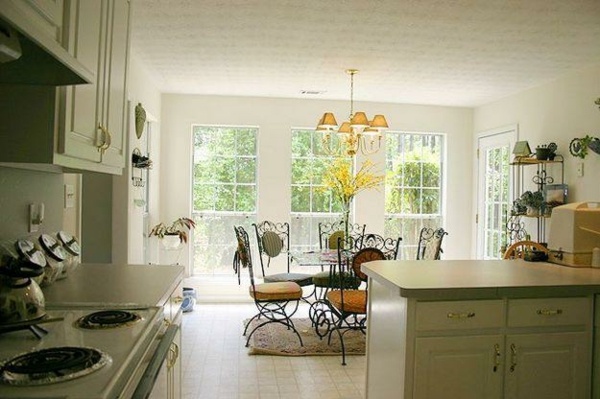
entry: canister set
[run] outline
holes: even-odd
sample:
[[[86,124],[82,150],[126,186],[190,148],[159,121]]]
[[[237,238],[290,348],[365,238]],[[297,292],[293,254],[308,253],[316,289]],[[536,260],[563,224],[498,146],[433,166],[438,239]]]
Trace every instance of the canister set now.
[[[48,286],[58,279],[64,278],[80,264],[80,247],[76,239],[68,233],[62,231],[55,234],[43,234],[35,239],[20,239],[15,242],[7,241],[0,243],[0,331],[15,328],[41,321],[46,316],[44,297],[40,287]]]

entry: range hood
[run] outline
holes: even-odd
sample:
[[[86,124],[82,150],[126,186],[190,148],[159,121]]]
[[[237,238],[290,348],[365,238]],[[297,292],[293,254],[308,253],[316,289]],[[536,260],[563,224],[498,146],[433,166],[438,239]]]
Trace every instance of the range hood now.
[[[56,86],[91,83],[95,80],[94,74],[85,67],[54,40],[40,31],[34,24],[23,21],[21,26],[12,25],[3,19],[0,12],[0,61],[0,83]]]

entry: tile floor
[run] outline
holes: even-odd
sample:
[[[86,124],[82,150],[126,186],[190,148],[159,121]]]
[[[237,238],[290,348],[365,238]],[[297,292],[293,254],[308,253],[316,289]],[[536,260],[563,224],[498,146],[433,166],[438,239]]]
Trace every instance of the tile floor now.
[[[337,356],[291,357],[271,356],[249,356],[242,335],[243,329],[241,321],[257,313],[254,303],[211,304],[197,303],[193,311],[185,314],[183,320],[182,364],[183,368],[183,399],[209,398],[207,399],[251,398],[269,399],[274,398],[318,398],[322,399],[335,398],[364,398],[366,356],[352,356],[348,358],[346,367],[341,365],[341,358]],[[294,317],[305,317],[308,308],[305,304]]]

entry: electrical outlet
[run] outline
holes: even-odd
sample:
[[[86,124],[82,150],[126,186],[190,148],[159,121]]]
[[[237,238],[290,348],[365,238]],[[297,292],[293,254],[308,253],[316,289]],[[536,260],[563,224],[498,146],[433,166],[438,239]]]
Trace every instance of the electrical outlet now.
[[[577,176],[579,177],[583,177],[584,175],[584,164],[583,162],[579,162],[577,165]]]

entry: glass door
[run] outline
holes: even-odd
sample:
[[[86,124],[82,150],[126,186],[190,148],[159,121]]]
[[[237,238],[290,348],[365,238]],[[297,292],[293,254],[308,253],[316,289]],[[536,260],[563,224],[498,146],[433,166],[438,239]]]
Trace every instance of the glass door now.
[[[477,146],[478,151],[477,230],[477,249],[476,254],[478,259],[499,259],[503,256],[502,249],[507,244],[506,233],[506,220],[510,207],[511,189],[509,167],[511,152],[517,137],[517,128],[516,126],[483,133],[478,137]]]

